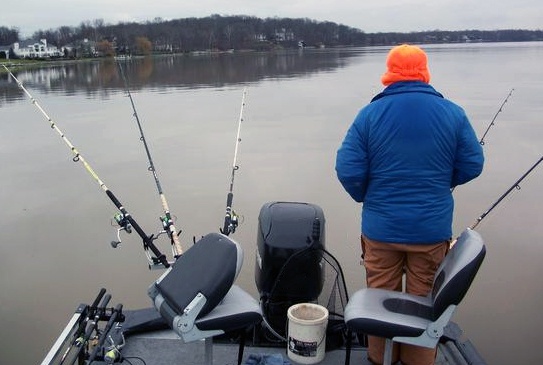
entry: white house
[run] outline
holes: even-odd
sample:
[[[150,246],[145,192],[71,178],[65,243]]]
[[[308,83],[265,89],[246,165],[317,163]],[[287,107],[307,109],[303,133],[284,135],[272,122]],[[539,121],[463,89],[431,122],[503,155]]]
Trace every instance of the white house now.
[[[47,39],[41,39],[38,42],[34,41],[25,41],[21,43],[17,42],[13,44],[13,52],[17,57],[24,58],[43,58],[60,57],[62,54],[60,50],[55,46],[47,46]]]

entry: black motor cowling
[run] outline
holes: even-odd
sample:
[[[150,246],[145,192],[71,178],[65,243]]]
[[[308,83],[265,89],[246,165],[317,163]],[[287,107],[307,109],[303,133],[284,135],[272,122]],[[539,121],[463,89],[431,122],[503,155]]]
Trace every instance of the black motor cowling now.
[[[269,324],[280,334],[284,334],[288,307],[298,303],[315,301],[321,292],[324,280],[324,272],[322,262],[322,249],[325,249],[325,221],[322,209],[314,204],[295,202],[271,202],[263,205],[260,211],[259,218],[255,272],[255,279],[257,288],[260,294],[264,315]]]

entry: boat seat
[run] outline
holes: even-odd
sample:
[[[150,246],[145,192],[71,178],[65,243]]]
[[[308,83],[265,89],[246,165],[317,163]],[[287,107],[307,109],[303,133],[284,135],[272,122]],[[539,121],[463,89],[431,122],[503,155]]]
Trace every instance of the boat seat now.
[[[242,338],[238,355],[238,364],[240,364],[243,354],[245,332],[263,319],[259,303],[238,286],[233,285],[240,271],[243,260],[243,253],[239,244],[223,234],[211,233],[203,237],[178,258],[176,262],[149,288],[148,293],[161,316],[185,343],[206,339],[206,362],[212,364],[212,337],[229,332],[239,331]]]
[[[384,365],[391,365],[393,342],[405,343],[430,348],[434,348],[442,335],[456,308],[465,296],[485,257],[486,249],[481,236],[475,231],[467,229],[460,236],[457,241],[448,253],[436,272],[431,292],[425,297],[383,289],[368,288],[357,291],[349,300],[345,309],[345,321],[349,332],[345,364],[349,364],[352,332],[386,338]]]

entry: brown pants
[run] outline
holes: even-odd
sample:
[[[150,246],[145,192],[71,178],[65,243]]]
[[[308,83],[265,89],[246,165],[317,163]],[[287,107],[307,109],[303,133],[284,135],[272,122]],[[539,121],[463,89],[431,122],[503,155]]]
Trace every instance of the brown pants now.
[[[372,240],[362,235],[361,240],[362,251],[364,256],[364,264],[366,271],[367,288],[380,288],[398,291],[402,291],[403,274],[405,273],[405,292],[415,295],[425,296],[430,292],[435,272],[447,253],[449,245],[449,240],[435,244],[410,244],[386,243]],[[431,349],[398,343],[393,346],[392,364],[400,360],[405,365],[433,365],[436,357],[436,349]],[[382,364],[385,344],[385,338],[369,336],[368,341],[368,356],[373,363]]]

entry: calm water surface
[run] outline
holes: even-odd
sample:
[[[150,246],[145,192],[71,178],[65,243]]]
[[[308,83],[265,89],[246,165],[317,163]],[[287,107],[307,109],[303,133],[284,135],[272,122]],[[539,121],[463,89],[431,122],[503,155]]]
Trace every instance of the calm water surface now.
[[[276,200],[313,202],[323,208],[326,218],[326,246],[342,264],[351,293],[365,285],[363,269],[359,264],[359,206],[349,199],[334,177],[335,152],[358,110],[382,89],[379,82],[388,48],[310,51],[267,54],[256,53],[135,60],[125,64],[133,96],[159,176],[186,250],[197,237],[222,227],[243,88],[248,90],[234,191],[234,207],[243,220],[233,238],[242,244],[246,256],[239,284],[257,296],[253,275],[258,213],[263,203]],[[123,236],[123,244],[115,250],[109,245],[117,233],[110,220],[117,210],[82,165],[72,162],[71,152],[11,79],[0,75],[0,274],[0,363],[32,364],[40,362],[78,303],[91,301],[101,286],[113,293],[112,303],[122,302],[126,308],[149,307],[146,289],[161,273],[148,270],[137,234]],[[513,43],[427,46],[434,87],[464,107],[480,137],[513,87],[514,91],[485,140],[486,167],[480,179],[455,190],[456,206],[454,228],[458,234],[480,216],[543,154],[543,136],[543,43]],[[489,364],[534,364],[543,361],[539,348],[543,301],[543,229],[542,196],[543,168],[536,170],[477,226],[489,246],[486,261],[455,318]],[[148,234],[157,233],[162,209],[130,105],[114,62],[92,62],[17,73],[20,79]],[[169,254],[168,242],[162,240],[159,247]]]

